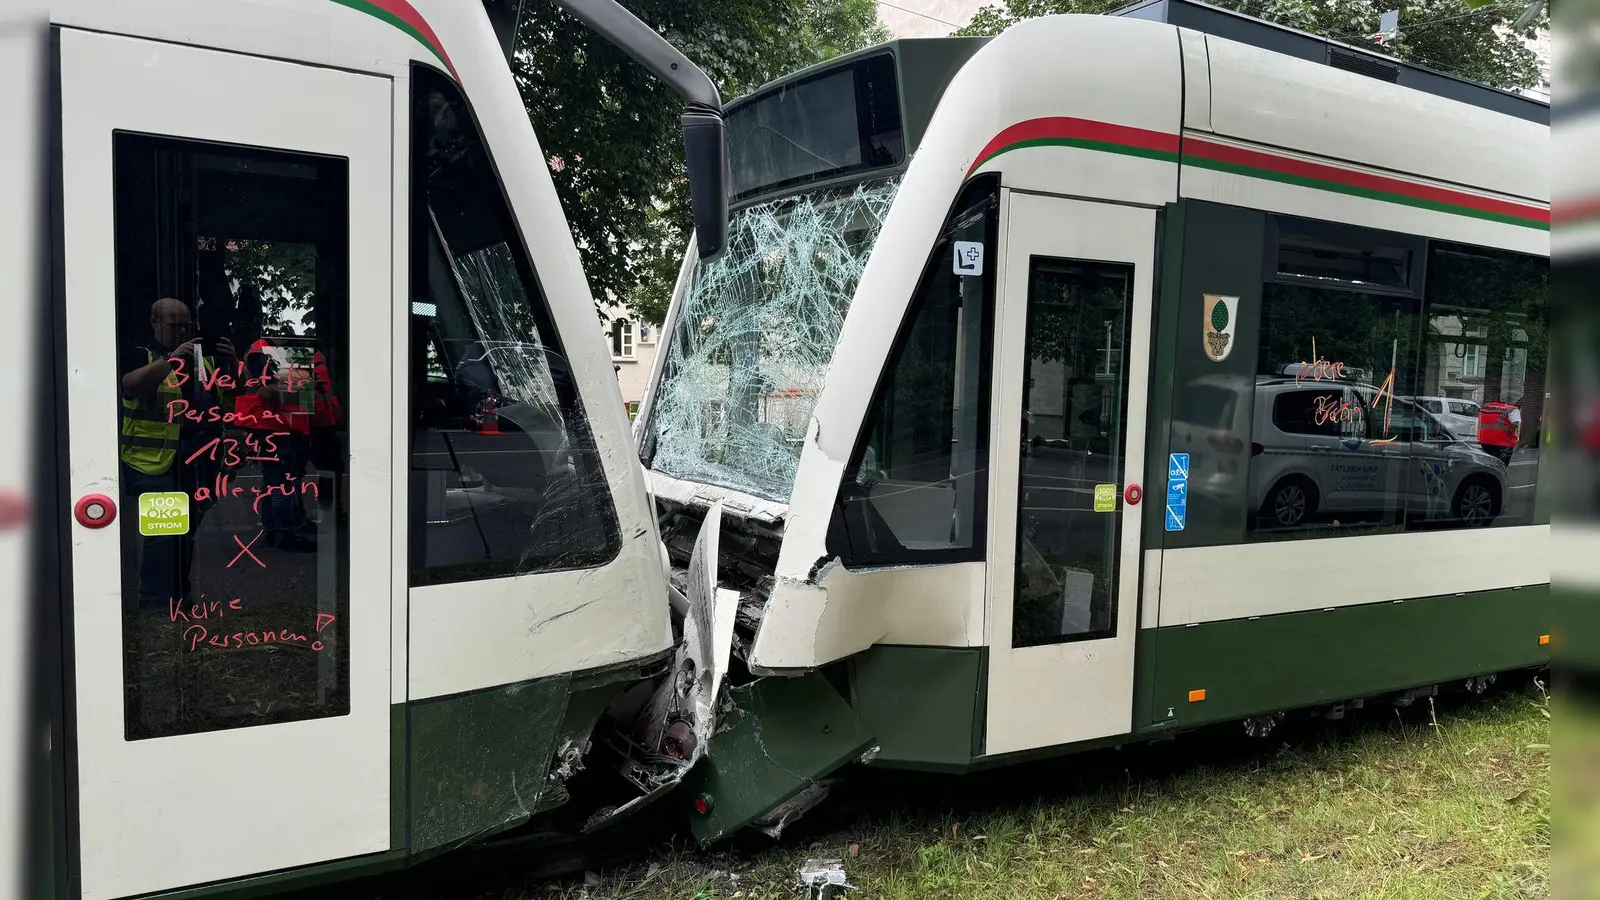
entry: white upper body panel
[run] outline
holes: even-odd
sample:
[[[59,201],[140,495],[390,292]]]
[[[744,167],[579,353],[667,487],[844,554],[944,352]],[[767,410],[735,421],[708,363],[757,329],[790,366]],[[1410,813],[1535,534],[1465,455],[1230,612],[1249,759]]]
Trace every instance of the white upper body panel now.
[[[1267,147],[1275,147],[1502,195],[1549,203],[1548,126],[1366,76],[1207,34],[1209,121],[1185,121],[1187,126]]]
[[[1051,16],[1015,26],[980,49],[950,83],[911,162],[850,306],[800,460],[773,590],[753,652],[755,665],[775,669],[812,666],[865,649],[894,631],[893,616],[881,612],[848,617],[873,627],[821,627],[841,614],[831,597],[819,605],[820,586],[807,583],[810,571],[826,554],[826,533],[843,470],[858,435],[877,383],[929,252],[964,181],[975,170],[1003,169],[1006,186],[1155,206],[1177,200],[1177,161],[1085,149],[1071,142],[1101,138],[1139,140],[1163,133],[1175,144],[1181,123],[1181,51],[1176,28],[1146,21],[1102,16]],[[1039,136],[1059,141],[1021,153],[1006,149]]]
[[[873,609],[843,611],[841,603],[877,604],[812,573],[829,571],[825,539],[838,486],[873,394],[862,387],[878,382],[927,256],[962,183],[975,172],[1000,170],[1006,188],[1154,207],[1188,195],[1371,225],[1548,254],[1548,230],[1466,216],[1421,204],[1399,203],[1187,165],[1186,136],[1203,136],[1215,145],[1248,146],[1287,161],[1288,170],[1304,162],[1405,186],[1452,191],[1455,200],[1511,204],[1535,219],[1547,213],[1550,185],[1543,164],[1549,128],[1349,72],[1162,24],[1118,17],[1051,16],[1021,22],[973,55],[946,90],[910,165],[854,296],[800,457],[772,594],[752,653],[755,666],[774,670],[815,667],[893,637],[896,615]],[[964,615],[964,605],[952,603],[949,616]]]

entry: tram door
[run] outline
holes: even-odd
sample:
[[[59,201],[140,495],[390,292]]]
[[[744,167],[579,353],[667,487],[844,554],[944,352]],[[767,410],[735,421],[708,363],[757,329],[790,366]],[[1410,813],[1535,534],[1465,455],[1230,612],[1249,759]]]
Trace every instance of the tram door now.
[[[63,29],[59,35],[64,303],[67,378],[63,390],[71,503],[70,690],[76,802],[69,812],[83,898],[119,898],[384,851],[391,841],[389,688],[391,631],[391,421],[393,369],[393,96],[387,79],[122,36]]]
[[[1003,228],[999,368],[995,376],[995,395],[988,626],[989,659],[984,754],[992,755],[1121,734],[1131,727],[1139,568],[1140,508],[1129,504],[1129,487],[1143,484],[1144,426],[1148,376],[1155,211],[1010,191]]]

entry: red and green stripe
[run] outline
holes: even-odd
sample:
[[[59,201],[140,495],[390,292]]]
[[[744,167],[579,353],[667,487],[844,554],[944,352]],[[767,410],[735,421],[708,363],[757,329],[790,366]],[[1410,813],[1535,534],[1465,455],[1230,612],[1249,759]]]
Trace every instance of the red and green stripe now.
[[[1564,226],[1588,225],[1600,219],[1600,196],[1584,196],[1556,202],[1552,207],[1552,217],[1555,223]]]
[[[377,18],[402,31],[420,43],[459,81],[459,76],[437,36],[422,16],[405,0],[332,0],[332,2]]]
[[[1025,121],[1005,129],[983,148],[967,174],[1002,154],[1027,147],[1060,146],[1173,162],[1221,172],[1529,228],[1550,230],[1550,211],[1546,209],[1398,179],[1195,138],[1179,139],[1178,135],[1068,117],[1050,117]]]
[[[1050,146],[1092,150],[1177,163],[1179,156],[1179,138],[1172,134],[1072,117],[1048,117],[1029,120],[1008,127],[987,144],[969,169],[968,175],[994,158],[1006,153],[1025,148]]]

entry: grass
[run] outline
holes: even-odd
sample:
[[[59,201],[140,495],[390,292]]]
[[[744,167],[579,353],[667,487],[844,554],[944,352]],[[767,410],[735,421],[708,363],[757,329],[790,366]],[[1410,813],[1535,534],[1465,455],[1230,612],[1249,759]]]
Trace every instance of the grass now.
[[[1011,802],[1017,786],[999,785],[997,805],[955,803],[953,810],[870,809],[845,833],[795,846],[791,839],[743,864],[717,865],[692,855],[668,856],[652,874],[621,873],[598,884],[556,885],[489,895],[498,898],[581,896],[622,900],[669,897],[699,900],[755,900],[796,897],[792,873],[809,857],[843,858],[856,897],[901,900],[928,898],[1257,898],[1318,900],[1396,898],[1530,898],[1550,894],[1549,709],[1541,691],[1519,690],[1430,712],[1426,700],[1402,716],[1374,710],[1367,724],[1344,722],[1239,758],[1236,749],[1209,749],[1224,761],[1186,763],[1183,740],[1156,749],[1155,767],[1172,771],[1141,778],[1136,771],[1114,788],[1057,791],[1038,782],[1075,766],[1072,757],[1031,766],[1022,779],[1044,789],[1046,797],[1019,805]],[[968,778],[1007,778],[994,772]]]

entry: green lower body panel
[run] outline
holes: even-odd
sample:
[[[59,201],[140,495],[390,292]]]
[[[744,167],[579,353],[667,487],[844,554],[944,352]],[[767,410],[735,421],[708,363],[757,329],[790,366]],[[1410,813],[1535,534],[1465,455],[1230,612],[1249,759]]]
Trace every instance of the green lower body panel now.
[[[1563,583],[1552,588],[1552,599],[1557,611],[1556,619],[1559,623],[1553,635],[1552,646],[1555,658],[1566,669],[1588,675],[1600,674],[1600,587]]]
[[[879,751],[872,764],[886,767],[939,771],[962,771],[970,764],[980,745],[983,714],[984,649],[880,645],[855,656],[851,662],[851,683],[856,712],[868,730],[876,737]]]
[[[687,797],[709,796],[711,804],[708,814],[691,814],[691,829],[698,843],[708,844],[726,837],[864,753],[874,741],[851,707],[819,672],[796,678],[769,677],[729,691],[738,712],[709,743],[706,756],[686,780]]]
[[[1137,730],[1182,728],[1371,695],[1548,663],[1550,647],[1540,640],[1551,632],[1552,611],[1548,585],[1231,620],[1145,630],[1139,636],[1140,675],[1150,683],[1139,693],[1145,708],[1136,710]],[[1203,699],[1191,700],[1192,691],[1204,691]]]
[[[409,768],[411,823],[410,850],[413,854],[456,846],[524,823],[537,807],[547,779],[555,743],[566,713],[570,678],[562,675],[525,683],[418,702],[410,706],[410,761]]]

